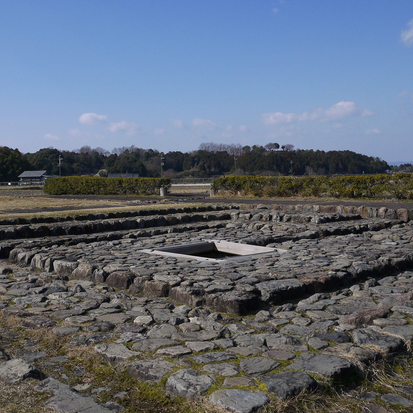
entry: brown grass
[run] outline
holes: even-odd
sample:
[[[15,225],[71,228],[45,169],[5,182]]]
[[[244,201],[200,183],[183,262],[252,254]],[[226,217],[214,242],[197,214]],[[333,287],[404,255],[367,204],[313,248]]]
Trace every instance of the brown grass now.
[[[175,203],[161,203],[151,204],[139,202],[139,199],[119,200],[108,197],[104,199],[71,199],[45,196],[42,191],[34,191],[36,194],[40,192],[41,195],[32,196],[33,191],[25,191],[20,192],[18,196],[9,195],[10,190],[5,196],[0,189],[0,219],[22,218],[43,217],[61,217],[77,215],[82,215],[113,212],[131,212],[143,209],[165,209],[178,205]],[[196,206],[201,204],[195,203],[182,203],[181,206]],[[162,198],[153,198],[159,202]]]

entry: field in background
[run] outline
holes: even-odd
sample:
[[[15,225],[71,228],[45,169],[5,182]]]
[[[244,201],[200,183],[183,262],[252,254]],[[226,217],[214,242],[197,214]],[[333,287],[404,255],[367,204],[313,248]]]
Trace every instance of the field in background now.
[[[31,188],[33,189],[4,189],[0,188],[0,219],[5,219],[21,217],[26,218],[36,216],[61,216],[108,212],[131,211],[142,209],[161,208],[166,208],[177,204],[164,198],[157,197],[141,199],[134,197],[127,199],[119,199],[112,197],[86,198],[49,196],[43,193],[42,189]],[[193,201],[190,205],[194,205]]]

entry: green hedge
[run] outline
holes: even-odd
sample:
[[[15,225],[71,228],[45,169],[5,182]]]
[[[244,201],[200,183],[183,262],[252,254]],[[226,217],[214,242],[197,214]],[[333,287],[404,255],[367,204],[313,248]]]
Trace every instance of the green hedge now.
[[[234,195],[264,197],[276,197],[307,196],[345,198],[381,198],[386,197],[400,199],[413,199],[413,174],[409,173],[390,175],[385,174],[375,175],[364,175],[329,177],[324,176],[306,177],[272,177],[250,176],[234,176],[216,179],[212,184],[212,188],[216,194],[220,193],[227,193]]]
[[[110,178],[90,176],[82,177],[72,176],[70,177],[48,178],[45,183],[44,190],[47,194],[56,195],[148,195],[159,194],[160,187],[170,187],[170,179],[164,178]]]

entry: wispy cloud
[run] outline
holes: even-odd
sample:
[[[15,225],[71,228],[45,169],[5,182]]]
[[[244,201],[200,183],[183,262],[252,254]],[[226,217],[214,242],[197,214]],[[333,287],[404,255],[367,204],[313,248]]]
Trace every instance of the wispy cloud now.
[[[175,127],[179,129],[182,129],[184,126],[183,121],[180,119],[173,119],[171,122],[171,124]]]
[[[105,123],[107,120],[107,116],[94,113],[83,113],[79,118],[79,122],[83,124],[92,124]]]
[[[401,37],[402,41],[406,46],[410,46],[413,45],[413,19],[409,21],[407,25],[407,29],[402,31],[401,33]]]
[[[343,119],[354,116],[370,116],[374,113],[365,109],[361,109],[353,102],[346,102],[342,101],[326,109],[321,108],[316,109],[311,112],[297,113],[285,113],[281,112],[267,113],[262,114],[261,117],[262,123],[268,125],[275,125],[309,121],[317,121],[321,122],[326,121],[334,121]]]
[[[249,130],[249,129],[247,125],[243,125],[239,126],[239,131],[244,132],[250,131]]]
[[[112,132],[115,133],[121,132],[129,136],[133,136],[142,133],[142,129],[136,124],[131,122],[123,121],[115,123],[111,123],[108,129]]]
[[[376,129],[372,129],[366,130],[366,132],[365,133],[370,135],[381,134],[381,131],[379,129],[375,128]]]
[[[272,11],[273,14],[277,14],[279,11],[279,9],[277,8],[273,8]]]
[[[44,137],[44,139],[54,141],[59,141],[62,139],[58,136],[50,134],[46,134]]]
[[[158,128],[154,129],[154,134],[159,135],[163,135],[165,132],[166,131],[162,128]]]
[[[204,127],[206,126],[213,127],[216,125],[210,120],[209,120],[201,118],[195,118],[192,120],[192,124],[195,126],[199,126]]]
[[[90,135],[90,133],[80,131],[79,129],[73,129],[69,131],[69,135],[75,137],[89,137]]]

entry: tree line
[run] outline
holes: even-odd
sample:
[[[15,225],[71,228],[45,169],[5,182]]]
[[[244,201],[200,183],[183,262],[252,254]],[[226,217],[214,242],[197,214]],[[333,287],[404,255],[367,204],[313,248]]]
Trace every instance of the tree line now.
[[[165,154],[156,150],[139,148],[134,146],[115,148],[110,152],[102,148],[93,148],[86,146],[74,151],[59,150],[54,148],[45,148],[33,153],[22,153],[17,149],[0,146],[0,182],[16,180],[19,174],[26,170],[46,170],[48,174],[65,176],[82,175],[96,175],[100,170],[100,175],[111,174],[137,174],[142,177],[166,177],[173,178],[196,177],[210,177],[226,175],[264,175],[269,176],[302,175],[368,174],[383,173],[391,169],[387,162],[375,157],[368,156],[349,151],[296,150],[292,144],[280,145],[273,142],[265,145],[242,146],[237,144],[202,143],[198,150],[188,152],[172,151]]]

